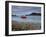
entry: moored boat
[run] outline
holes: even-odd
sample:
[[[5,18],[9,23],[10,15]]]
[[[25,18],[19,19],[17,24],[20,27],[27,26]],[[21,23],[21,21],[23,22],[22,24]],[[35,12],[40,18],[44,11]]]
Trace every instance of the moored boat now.
[[[22,19],[26,19],[28,17],[24,16],[21,16]]]

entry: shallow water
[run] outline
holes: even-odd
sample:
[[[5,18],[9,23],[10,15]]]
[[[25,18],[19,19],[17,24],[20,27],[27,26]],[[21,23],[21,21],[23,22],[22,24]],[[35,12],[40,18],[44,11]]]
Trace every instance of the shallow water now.
[[[16,16],[12,16],[12,20],[14,21],[21,22],[35,22],[33,23],[37,22],[35,23],[41,23],[41,16],[25,16],[28,18],[24,19],[20,18],[22,17]]]

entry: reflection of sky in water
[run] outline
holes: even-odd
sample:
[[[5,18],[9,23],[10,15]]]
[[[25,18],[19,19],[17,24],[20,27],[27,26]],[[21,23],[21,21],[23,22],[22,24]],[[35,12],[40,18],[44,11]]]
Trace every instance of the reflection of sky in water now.
[[[29,6],[14,6],[13,4],[12,9],[12,14],[14,15],[18,15],[19,16],[28,14],[35,13],[40,13],[41,11],[41,7],[37,7]]]
[[[41,20],[41,16],[27,16],[27,18],[25,19],[21,19],[23,18],[13,16],[12,19],[13,21],[24,22],[37,22],[35,23],[39,22],[40,24]]]

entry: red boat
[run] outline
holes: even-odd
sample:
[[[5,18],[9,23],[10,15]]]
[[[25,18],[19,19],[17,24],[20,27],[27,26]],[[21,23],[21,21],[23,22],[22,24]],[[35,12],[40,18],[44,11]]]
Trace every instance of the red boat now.
[[[21,16],[22,19],[26,19],[28,17],[24,16]]]

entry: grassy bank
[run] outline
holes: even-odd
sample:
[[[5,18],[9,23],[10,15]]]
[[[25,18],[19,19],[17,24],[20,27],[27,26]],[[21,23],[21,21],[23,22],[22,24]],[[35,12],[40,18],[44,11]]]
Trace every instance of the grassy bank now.
[[[34,26],[37,25],[32,23],[26,22],[22,22],[20,23],[16,21],[12,21],[12,31],[16,31],[25,30],[34,30],[41,29],[36,27],[41,27],[39,26]]]

